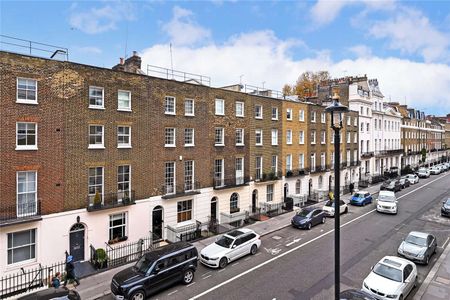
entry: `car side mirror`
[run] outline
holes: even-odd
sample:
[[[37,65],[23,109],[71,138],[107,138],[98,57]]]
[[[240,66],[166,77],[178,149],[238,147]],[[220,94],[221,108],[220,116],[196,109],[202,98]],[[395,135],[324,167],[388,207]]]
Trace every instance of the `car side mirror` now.
[[[236,248],[236,247],[235,243],[232,247],[232,249]]]
[[[408,283],[411,281],[409,279],[404,279],[406,280],[403,282]]]
[[[372,264],[371,269],[372,271],[374,267],[374,266]]]

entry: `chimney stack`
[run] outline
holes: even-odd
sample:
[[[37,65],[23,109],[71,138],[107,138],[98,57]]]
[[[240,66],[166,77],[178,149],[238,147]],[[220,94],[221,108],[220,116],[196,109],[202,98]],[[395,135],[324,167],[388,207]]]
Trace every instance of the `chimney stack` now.
[[[143,74],[141,70],[141,65],[142,61],[140,56],[138,55],[137,51],[133,51],[133,55],[124,61],[124,58],[120,58],[120,63],[111,69],[116,70],[128,72],[132,73]]]

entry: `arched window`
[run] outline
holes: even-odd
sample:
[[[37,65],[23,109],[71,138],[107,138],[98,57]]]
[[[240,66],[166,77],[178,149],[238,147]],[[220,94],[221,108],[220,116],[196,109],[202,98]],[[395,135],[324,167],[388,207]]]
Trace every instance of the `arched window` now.
[[[237,193],[233,193],[230,198],[230,213],[240,212],[239,211],[239,195]]]
[[[323,177],[324,176],[320,175],[318,181],[318,188],[321,189],[322,189],[323,183]]]
[[[301,181],[298,179],[296,182],[296,193],[297,195],[301,193]]]

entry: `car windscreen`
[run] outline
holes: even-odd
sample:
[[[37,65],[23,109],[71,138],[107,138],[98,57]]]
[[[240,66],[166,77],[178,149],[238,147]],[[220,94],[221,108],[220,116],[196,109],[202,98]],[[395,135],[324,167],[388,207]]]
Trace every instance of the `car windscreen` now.
[[[215,243],[220,246],[227,248],[230,248],[231,245],[233,241],[234,240],[226,236],[223,236],[219,238]]]
[[[149,270],[150,266],[154,263],[154,261],[149,259],[146,254],[138,260],[134,267],[136,271],[141,273],[145,273]]]
[[[378,198],[379,201],[393,202],[395,201],[395,197],[388,195],[380,194]]]
[[[333,206],[334,208],[334,201],[328,200],[325,205],[325,206],[329,206],[329,207]]]
[[[409,234],[405,240],[408,243],[423,247],[426,246],[427,242],[426,238],[416,236]]]
[[[364,194],[360,193],[355,193],[353,196],[353,197],[358,198],[364,198]]]
[[[297,215],[303,217],[309,216],[308,215],[312,212],[309,210],[302,210],[298,212],[297,211]]]
[[[393,267],[383,264],[378,263],[375,267],[374,266],[373,272],[378,275],[398,282],[402,282],[402,271]]]
[[[445,203],[446,205],[450,205],[450,198],[448,198]]]

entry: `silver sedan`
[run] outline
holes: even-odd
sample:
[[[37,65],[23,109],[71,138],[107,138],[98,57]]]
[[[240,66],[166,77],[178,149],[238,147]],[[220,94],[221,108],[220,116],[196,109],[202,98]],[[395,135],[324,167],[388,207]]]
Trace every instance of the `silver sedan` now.
[[[408,235],[400,245],[398,249],[398,254],[412,261],[416,261],[424,264],[428,264],[431,256],[436,253],[437,243],[435,236],[431,234],[421,232],[413,231],[408,234]]]

